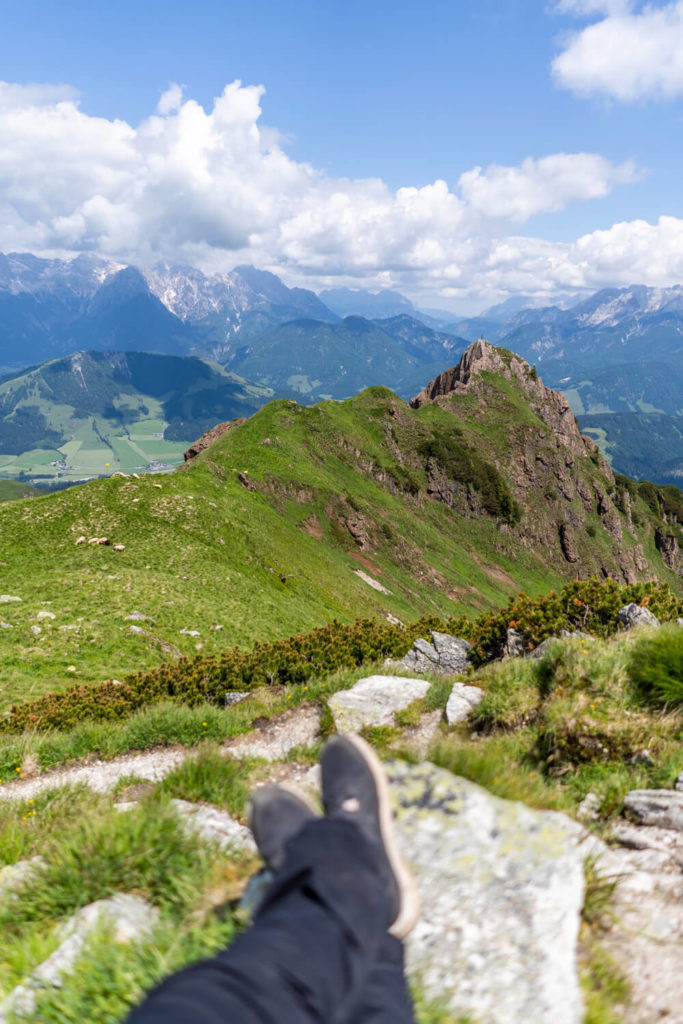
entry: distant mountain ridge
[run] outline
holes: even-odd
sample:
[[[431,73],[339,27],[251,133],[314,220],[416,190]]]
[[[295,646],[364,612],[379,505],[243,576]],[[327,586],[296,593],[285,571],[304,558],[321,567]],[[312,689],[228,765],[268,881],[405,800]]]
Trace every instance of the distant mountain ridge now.
[[[624,414],[680,417],[683,413],[683,286],[607,288],[571,304],[565,295],[555,305],[537,308],[524,296],[513,297],[472,318],[440,320],[441,310],[421,311],[404,295],[392,290],[328,289],[319,296],[305,288],[288,288],[275,274],[244,265],[224,273],[205,274],[195,268],[163,265],[142,269],[84,254],[70,261],[14,253],[0,256],[0,372],[34,366],[79,351],[135,351],[215,360],[235,373],[310,403],[322,397],[345,398],[372,384],[387,385],[407,399],[456,360],[468,344],[483,336],[535,364],[544,381],[567,396],[575,414],[585,416]],[[608,448],[617,470],[632,465],[622,453],[625,438],[654,425],[638,418],[627,427],[607,419],[595,434]],[[660,450],[648,474],[655,477],[666,464],[668,479],[682,468],[670,440],[676,436],[677,425],[656,421]],[[647,443],[638,438],[638,448],[647,454]]]

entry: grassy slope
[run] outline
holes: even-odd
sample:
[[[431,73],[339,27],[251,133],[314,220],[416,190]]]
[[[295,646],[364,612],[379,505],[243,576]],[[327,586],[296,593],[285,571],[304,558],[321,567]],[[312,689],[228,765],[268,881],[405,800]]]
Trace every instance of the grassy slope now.
[[[501,603],[520,587],[534,595],[572,577],[576,568],[535,553],[486,515],[468,518],[425,496],[425,472],[405,466],[424,433],[453,426],[451,413],[434,405],[411,412],[388,390],[376,388],[344,403],[324,403],[306,410],[288,401],[273,402],[219,440],[194,463],[167,477],[99,481],[55,495],[3,507],[0,517],[0,592],[23,599],[0,606],[0,618],[15,628],[0,630],[0,707],[78,681],[98,680],[159,663],[165,656],[158,640],[169,641],[187,655],[289,635],[336,618],[346,621],[388,612],[406,621],[427,613],[475,612]],[[510,416],[517,419],[513,432],[534,429],[538,421],[509,386],[501,392],[500,408],[487,411],[488,425],[476,420],[462,424],[485,452],[502,454],[510,439]],[[364,521],[369,550],[361,553],[344,524],[355,515]],[[598,566],[607,542],[603,531],[582,543]],[[392,475],[401,483],[410,470],[422,492],[411,498],[391,484]],[[78,537],[108,536],[126,550],[74,544]],[[154,621],[136,623],[152,636],[131,635],[126,617],[136,609]],[[389,594],[377,592],[355,574],[361,569],[380,581]],[[387,444],[387,424],[393,423],[402,466]],[[537,494],[530,514],[541,514],[544,498]],[[200,638],[180,633],[198,629]],[[37,619],[41,611],[56,617]]]

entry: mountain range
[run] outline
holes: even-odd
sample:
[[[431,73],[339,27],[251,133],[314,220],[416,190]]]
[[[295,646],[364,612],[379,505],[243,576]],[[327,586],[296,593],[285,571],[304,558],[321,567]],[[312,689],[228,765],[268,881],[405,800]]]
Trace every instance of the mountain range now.
[[[247,266],[209,275],[192,268],[161,265],[141,270],[83,255],[71,261],[42,259],[28,254],[0,255],[0,368],[16,371],[79,351],[138,351],[177,356],[194,356],[221,364],[228,371],[282,395],[295,394],[299,402],[346,398],[373,384],[387,385],[406,399],[448,366],[453,365],[471,340],[484,336],[528,359],[551,387],[562,390],[585,429],[590,430],[618,471],[642,474],[661,481],[679,481],[683,472],[683,448],[675,419],[683,413],[683,287],[606,289],[578,302],[535,308],[521,296],[485,310],[480,317],[458,319],[442,310],[422,311],[398,292],[329,289],[319,295],[304,288],[288,288],[276,275]],[[633,460],[634,443],[645,459]]]

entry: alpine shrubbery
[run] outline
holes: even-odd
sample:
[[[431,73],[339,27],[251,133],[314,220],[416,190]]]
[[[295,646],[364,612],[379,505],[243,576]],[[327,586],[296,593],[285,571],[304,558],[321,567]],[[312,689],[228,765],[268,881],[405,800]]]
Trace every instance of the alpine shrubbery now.
[[[360,620],[350,626],[337,622],[279,641],[256,644],[250,652],[234,647],[215,657],[198,657],[165,663],[152,671],[130,675],[121,683],[109,680],[97,685],[76,686],[13,707],[0,722],[0,731],[16,732],[28,729],[67,728],[86,718],[105,720],[123,719],[141,707],[169,699],[192,706],[205,702],[223,704],[226,692],[268,685],[288,685],[302,683],[313,676],[324,676],[338,669],[405,655],[417,637],[427,637],[432,629],[466,638],[472,645],[471,658],[475,667],[502,656],[509,627],[519,632],[527,651],[564,629],[606,637],[619,630],[618,609],[629,602],[645,605],[662,621],[683,615],[683,602],[663,583],[618,584],[612,580],[592,580],[569,583],[561,589],[534,599],[523,593],[511,598],[506,609],[483,614],[473,621],[463,616],[440,621],[437,617],[426,617],[406,627],[375,620]]]

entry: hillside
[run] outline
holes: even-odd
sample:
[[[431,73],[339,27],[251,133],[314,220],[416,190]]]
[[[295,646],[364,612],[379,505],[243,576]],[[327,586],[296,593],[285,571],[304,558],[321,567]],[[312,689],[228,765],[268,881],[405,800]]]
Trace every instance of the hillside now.
[[[0,382],[0,475],[48,483],[56,480],[72,482],[119,471],[165,470],[180,462],[188,442],[219,420],[251,414],[273,395],[272,391],[250,383],[200,359],[115,351],[109,352],[78,352],[65,359],[54,360],[29,371],[5,377]]]
[[[587,414],[579,417],[580,427],[597,442],[616,471],[637,480],[652,480],[660,484],[680,487],[683,483],[683,415],[671,416],[650,412]]]
[[[534,594],[575,578],[601,575],[626,580],[660,577],[680,590],[680,513],[617,481],[591,441],[581,437],[566,402],[534,380],[528,365],[502,350],[477,342],[439,383],[431,399],[424,394],[412,409],[387,389],[372,388],[345,402],[302,407],[287,399],[270,403],[244,422],[237,422],[184,467],[167,476],[103,480],[47,497],[0,508],[0,590],[10,598],[3,606],[0,649],[4,670],[0,704],[76,681],[97,680],[152,665],[177,654],[214,653],[232,645],[277,638],[333,620],[384,615],[410,622],[421,615],[480,611],[500,604],[520,588]],[[110,545],[87,542],[108,537]]]
[[[281,325],[234,348],[226,364],[229,369],[262,382],[279,391],[290,389],[301,394],[307,402],[323,398],[344,399],[371,385],[380,384],[390,387],[405,399],[421,387],[437,369],[461,354],[467,345],[464,340],[453,335],[435,331],[410,316],[401,315],[392,318],[372,321],[359,316],[350,316],[335,324],[309,319],[299,319]]]

